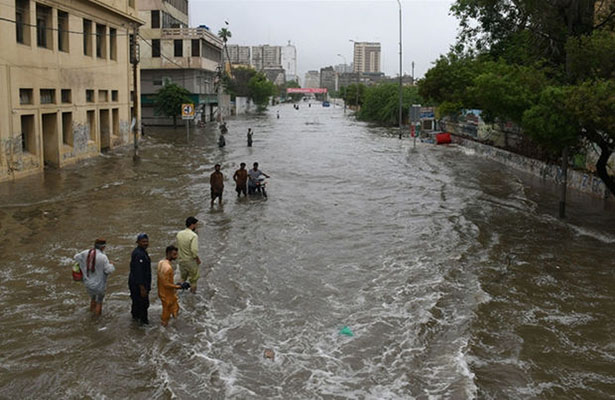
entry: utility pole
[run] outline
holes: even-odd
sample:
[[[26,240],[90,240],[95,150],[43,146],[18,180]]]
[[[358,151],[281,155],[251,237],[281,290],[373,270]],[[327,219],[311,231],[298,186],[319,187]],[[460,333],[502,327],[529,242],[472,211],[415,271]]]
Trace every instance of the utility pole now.
[[[138,25],[133,25],[133,31],[131,47],[130,52],[131,50],[130,60],[133,66],[133,110],[135,123],[133,129],[133,135],[134,147],[133,160],[137,160],[139,158],[138,151],[138,144],[140,129],[140,120],[139,116],[140,104],[138,93],[138,65],[139,61],[138,40]]]
[[[567,169],[568,167],[569,149],[567,145],[562,151],[562,157],[561,166],[562,174],[560,186],[559,216],[561,218],[565,218],[566,214],[565,209],[566,211],[567,183]]]
[[[413,60],[411,64],[412,68],[412,85],[414,85],[415,81],[415,64]]]
[[[402,11],[401,0],[397,0],[399,7],[399,139],[402,139]]]

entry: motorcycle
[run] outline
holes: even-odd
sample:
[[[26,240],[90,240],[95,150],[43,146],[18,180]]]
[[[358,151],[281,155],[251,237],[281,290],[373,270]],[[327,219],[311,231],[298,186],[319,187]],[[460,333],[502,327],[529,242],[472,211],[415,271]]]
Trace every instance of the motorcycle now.
[[[253,195],[257,193],[261,194],[264,198],[267,198],[267,194],[266,189],[267,182],[265,176],[261,175],[255,180],[251,180],[248,185],[248,194]]]

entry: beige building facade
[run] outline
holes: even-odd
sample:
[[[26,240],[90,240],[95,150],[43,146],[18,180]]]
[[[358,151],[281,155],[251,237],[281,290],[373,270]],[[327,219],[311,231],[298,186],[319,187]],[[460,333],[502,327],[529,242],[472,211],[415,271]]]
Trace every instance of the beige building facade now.
[[[190,99],[195,105],[197,119],[202,122],[212,121],[220,115],[224,117],[230,115],[230,96],[219,93],[217,71],[221,67],[223,46],[222,40],[205,26],[190,28],[188,24],[189,20],[187,0],[139,0],[139,16],[145,23],[140,30],[141,99],[144,125],[171,125],[174,119],[155,113],[156,93],[168,82],[176,84],[190,91]],[[184,123],[180,120],[180,125]]]
[[[130,37],[134,26],[140,25],[134,0],[6,0],[0,3],[0,111],[0,182],[43,171],[46,166],[60,168],[85,158],[96,156],[102,151],[132,142],[130,131],[132,115],[132,66],[130,62]]]
[[[380,57],[381,59],[381,45],[377,42],[354,42],[354,51],[353,60],[355,73],[379,73],[381,68]]]

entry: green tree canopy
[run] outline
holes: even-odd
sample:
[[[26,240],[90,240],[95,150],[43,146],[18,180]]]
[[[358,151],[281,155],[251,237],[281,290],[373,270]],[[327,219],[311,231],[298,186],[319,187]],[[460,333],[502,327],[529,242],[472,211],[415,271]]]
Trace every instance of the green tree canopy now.
[[[615,82],[615,3],[597,0],[544,0],[457,0],[450,10],[460,19],[461,31],[458,43],[449,55],[440,58],[419,83],[421,95],[439,104],[441,113],[454,114],[464,108],[480,108],[487,121],[515,121],[525,133],[546,148],[556,151],[590,142],[600,153],[596,166],[597,173],[610,191],[615,195],[615,179],[608,174],[607,161],[615,149],[615,126],[611,120]]]
[[[156,92],[154,104],[155,113],[173,118],[174,126],[177,126],[177,118],[181,113],[181,105],[185,103],[192,103],[190,96],[191,94],[188,90],[176,84],[165,81],[163,87]]]
[[[233,76],[231,77],[225,73],[223,80],[227,91],[234,99],[236,96],[245,97],[250,97],[250,92],[249,83],[251,78],[255,76],[257,73],[255,69],[246,67],[238,67],[233,70]]]
[[[399,86],[394,83],[382,83],[374,86],[367,87],[365,91],[365,99],[358,116],[360,119],[390,125],[398,125],[399,113]],[[419,104],[423,102],[418,93],[418,89],[413,86],[402,87],[402,118],[407,118],[409,107],[413,104]]]
[[[265,75],[261,73],[257,73],[249,80],[248,85],[250,93],[250,97],[257,106],[260,111],[266,109],[269,99],[269,98],[275,94],[275,85],[265,77]]]

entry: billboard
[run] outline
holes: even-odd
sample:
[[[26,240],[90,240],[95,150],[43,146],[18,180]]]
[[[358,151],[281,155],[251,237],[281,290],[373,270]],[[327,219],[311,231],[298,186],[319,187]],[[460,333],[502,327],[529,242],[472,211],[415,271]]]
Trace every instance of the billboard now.
[[[288,94],[295,93],[309,94],[311,93],[315,94],[322,93],[327,93],[327,89],[325,88],[287,88],[287,92]]]

